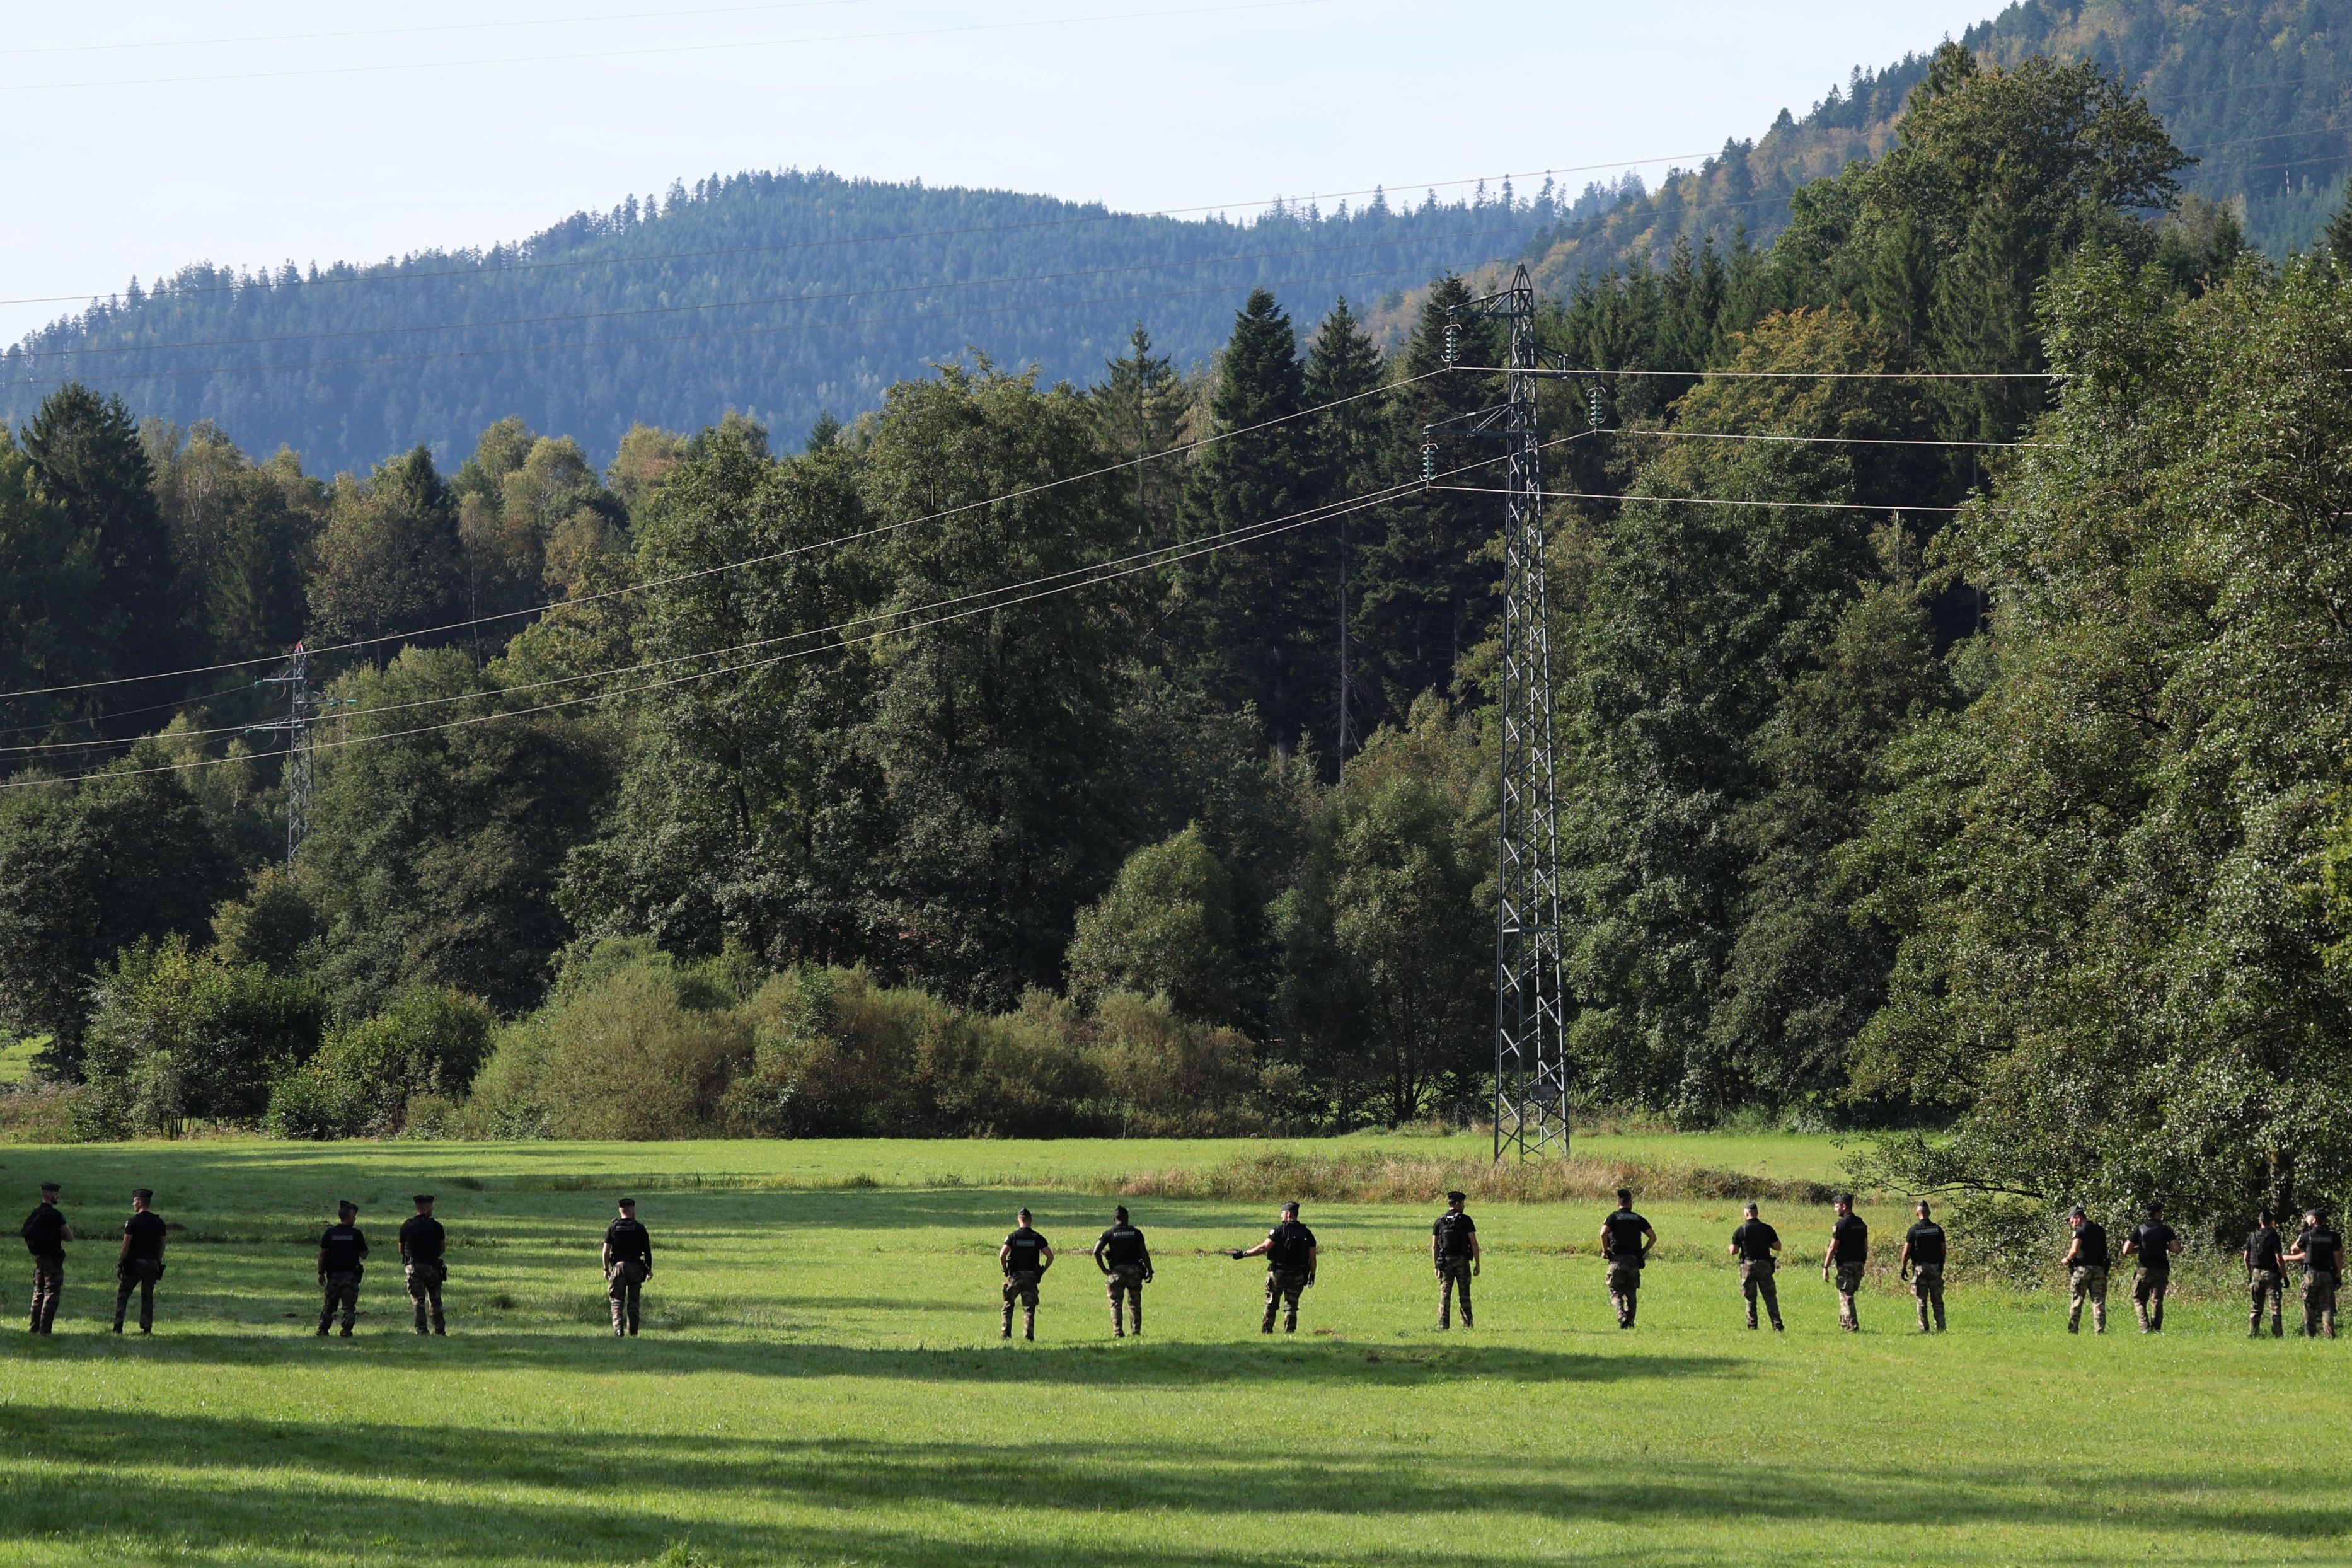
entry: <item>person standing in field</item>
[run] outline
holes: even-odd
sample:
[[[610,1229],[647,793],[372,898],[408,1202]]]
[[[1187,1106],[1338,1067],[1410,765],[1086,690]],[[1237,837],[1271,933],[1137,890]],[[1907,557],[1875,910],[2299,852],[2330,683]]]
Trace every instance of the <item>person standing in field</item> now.
[[[2183,1249],[2176,1233],[2164,1222],[2162,1204],[2151,1203],[2146,1207],[2144,1219],[2126,1238],[2120,1256],[2124,1258],[2138,1258],[2133,1286],[2134,1306],[2140,1331],[2145,1334],[2162,1331],[2165,1301],[2172,1257]]]
[[[1649,1251],[1656,1245],[1656,1234],[1649,1223],[1631,1208],[1631,1189],[1617,1190],[1618,1209],[1604,1219],[1599,1237],[1607,1268],[1607,1289],[1622,1330],[1635,1327],[1639,1290]]]
[[[355,1204],[346,1199],[339,1204],[339,1221],[322,1234],[318,1250],[318,1280],[323,1294],[323,1305],[316,1331],[317,1337],[325,1337],[340,1307],[341,1337],[352,1337],[364,1263],[370,1250],[363,1235],[354,1223],[358,1210]]]
[[[1834,1224],[1822,1262],[1822,1279],[1829,1282],[1834,1273],[1842,1330],[1858,1332],[1860,1328],[1856,1298],[1864,1278],[1868,1254],[1868,1232],[1866,1223],[1853,1213],[1853,1195],[1843,1193],[1833,1200]]]
[[[1438,1330],[1449,1330],[1450,1308],[1458,1290],[1462,1321],[1465,1330],[1473,1328],[1472,1278],[1478,1272],[1483,1256],[1475,1222],[1465,1212],[1466,1194],[1459,1190],[1447,1193],[1448,1210],[1435,1221],[1433,1229],[1433,1256],[1441,1294]]]
[[[1906,1233],[1898,1258],[1899,1277],[1911,1279],[1920,1332],[1929,1332],[1931,1308],[1934,1331],[1945,1331],[1944,1275],[1947,1258],[1947,1241],[1944,1230],[1931,1220],[1929,1203],[1922,1198],[1916,1204],[1916,1221]]]
[[[1760,1219],[1759,1205],[1750,1201],[1744,1205],[1744,1223],[1734,1231],[1727,1251],[1738,1259],[1742,1290],[1746,1304],[1747,1326],[1751,1331],[1759,1328],[1758,1300],[1760,1295],[1775,1333],[1784,1331],[1784,1324],[1778,1306],[1776,1283],[1777,1254],[1783,1245],[1775,1228]]]
[[[2074,1235],[2061,1264],[2068,1269],[2070,1295],[2068,1332],[2079,1333],[2081,1315],[2086,1300],[2091,1307],[2095,1334],[2105,1333],[2106,1312],[2106,1294],[2110,1259],[2108,1237],[2103,1226],[2089,1217],[2082,1205],[2075,1205],[2070,1211],[2067,1219]]]
[[[1315,1285],[1320,1248],[1314,1233],[1298,1220],[1299,1205],[1296,1200],[1283,1204],[1278,1222],[1264,1240],[1248,1249],[1232,1251],[1227,1255],[1235,1260],[1264,1255],[1269,1264],[1261,1333],[1272,1334],[1279,1307],[1284,1312],[1284,1332],[1295,1332],[1301,1293]]]
[[[50,1335],[62,1291],[65,1259],[64,1243],[78,1238],[58,1204],[60,1188],[57,1183],[44,1183],[39,1189],[39,1203],[25,1220],[20,1233],[33,1259],[34,1279],[28,1331],[37,1335]]]
[[[2284,1242],[2271,1214],[2266,1209],[2259,1215],[2256,1229],[2249,1235],[2242,1255],[2248,1275],[2251,1306],[2249,1336],[2259,1338],[2265,1302],[2270,1310],[2273,1338],[2283,1338],[2283,1305],[2284,1277]]]
[[[2345,1247],[2341,1235],[2328,1226],[2324,1212],[2315,1207],[2305,1212],[2304,1229],[2284,1260],[2300,1265],[2304,1272],[2305,1336],[2336,1338],[2336,1303],[2343,1270]]]
[[[1142,1289],[1155,1275],[1143,1232],[1129,1223],[1129,1210],[1123,1205],[1116,1205],[1113,1226],[1102,1233],[1092,1254],[1105,1278],[1115,1337],[1127,1337],[1122,1314],[1123,1303],[1130,1303],[1134,1334],[1143,1333]]]
[[[446,1279],[445,1227],[434,1217],[435,1198],[430,1194],[415,1195],[415,1214],[402,1225],[397,1238],[407,1293],[413,1304],[415,1334],[422,1336],[428,1332],[428,1305],[431,1334],[446,1335],[441,1289]]]
[[[163,1256],[167,1237],[166,1224],[152,1211],[152,1191],[141,1186],[131,1194],[132,1211],[123,1227],[118,1259],[118,1293],[110,1331],[122,1333],[130,1299],[135,1289],[140,1295],[139,1331],[143,1335],[152,1333],[156,1286],[164,1272]]]
[[[1020,1303],[1024,1311],[1024,1340],[1034,1341],[1040,1287],[1044,1274],[1051,1267],[1055,1256],[1047,1239],[1032,1227],[1032,1212],[1024,1206],[1016,1213],[1016,1227],[1000,1247],[999,1262],[1004,1278],[1001,1338],[1010,1340],[1015,1301]]]
[[[623,1197],[616,1203],[616,1217],[607,1227],[600,1253],[600,1265],[606,1281],[614,1337],[635,1336],[639,1332],[641,1289],[653,1272],[652,1250],[648,1230],[636,1219],[636,1201]]]

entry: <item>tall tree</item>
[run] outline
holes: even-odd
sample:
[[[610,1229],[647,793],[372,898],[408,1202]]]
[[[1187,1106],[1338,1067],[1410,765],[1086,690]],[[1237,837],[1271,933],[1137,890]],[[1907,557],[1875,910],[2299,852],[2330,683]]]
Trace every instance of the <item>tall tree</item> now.
[[[318,548],[318,563],[309,595],[320,631],[346,638],[381,638],[396,632],[446,626],[465,618],[467,577],[455,501],[425,447],[379,464],[367,480],[340,479]]]
[[[1323,321],[1310,347],[1303,382],[1307,406],[1316,409],[1309,428],[1320,505],[1343,506],[1381,489],[1395,462],[1387,444],[1391,427],[1381,390],[1387,371],[1381,351],[1343,297]],[[1378,526],[1378,513],[1348,512],[1318,526],[1334,535],[1329,591],[1334,610],[1332,688],[1327,694],[1330,710],[1330,756],[1335,768],[1360,746],[1379,707],[1364,685],[1363,663],[1355,647],[1360,637],[1360,588],[1356,576],[1359,542]]]

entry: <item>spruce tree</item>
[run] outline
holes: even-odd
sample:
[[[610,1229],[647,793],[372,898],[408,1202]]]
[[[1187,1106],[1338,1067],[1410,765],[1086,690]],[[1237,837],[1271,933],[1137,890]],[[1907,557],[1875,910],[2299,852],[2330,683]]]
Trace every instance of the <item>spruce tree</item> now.
[[[1307,405],[1319,410],[1311,422],[1319,500],[1323,504],[1340,504],[1380,489],[1392,466],[1387,448],[1389,429],[1382,399],[1373,395],[1385,378],[1385,365],[1377,343],[1363,331],[1344,296],[1322,322],[1311,346],[1305,374]],[[1353,574],[1359,542],[1378,525],[1378,512],[1343,515],[1324,525],[1333,534],[1331,658],[1337,684],[1330,695],[1331,759],[1335,767],[1363,741],[1366,717],[1379,710],[1365,687],[1353,644],[1358,635],[1360,589]]]

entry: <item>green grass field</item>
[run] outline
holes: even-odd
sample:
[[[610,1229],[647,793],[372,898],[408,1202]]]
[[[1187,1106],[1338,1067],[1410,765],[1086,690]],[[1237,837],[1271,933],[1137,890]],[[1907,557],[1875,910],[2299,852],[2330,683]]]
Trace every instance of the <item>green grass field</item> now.
[[[2212,1562],[2352,1560],[2352,1343],[2247,1342],[2236,1300],[2213,1290],[2179,1304],[2164,1338],[2065,1336],[2063,1302],[1992,1285],[1955,1289],[1951,1333],[1921,1340],[1891,1277],[1872,1281],[1863,1336],[1841,1335],[1815,1270],[1826,1214],[1768,1205],[1801,1262],[1782,1273],[1788,1335],[1748,1334],[1721,1243],[1737,1217],[1731,1202],[1644,1203],[1664,1237],[1635,1332],[1616,1331],[1601,1289],[1595,1204],[1490,1205],[1477,1212],[1487,1253],[1475,1332],[1436,1333],[1424,1205],[1310,1205],[1326,1259],[1295,1340],[1257,1334],[1263,1273],[1215,1254],[1264,1234],[1270,1204],[1135,1202],[1160,1263],[1146,1340],[1114,1343],[1088,1248],[1111,1200],[1067,1188],[1087,1179],[1219,1161],[1264,1144],[955,1143],[329,1146],[223,1142],[122,1147],[0,1148],[0,1190],[28,1208],[37,1180],[58,1179],[82,1231],[56,1338],[0,1330],[0,1563],[129,1563],[1433,1564],[1608,1562]],[[112,1233],[138,1183],[178,1225],[156,1339],[110,1337]],[[310,1247],[339,1196],[356,1198],[377,1250],[356,1342],[315,1341]],[[436,1191],[453,1237],[449,1340],[413,1337],[390,1243],[412,1190]],[[594,1248],[615,1192],[637,1186],[658,1249],[645,1338],[608,1336]],[[1625,1137],[1580,1152],[1826,1180],[1840,1162],[1827,1140]],[[997,1342],[995,1247],[1024,1198],[1067,1257],[1047,1279],[1038,1344]],[[20,1250],[0,1277],[20,1308],[30,1273]],[[1884,1238],[1897,1215],[1864,1209]]]

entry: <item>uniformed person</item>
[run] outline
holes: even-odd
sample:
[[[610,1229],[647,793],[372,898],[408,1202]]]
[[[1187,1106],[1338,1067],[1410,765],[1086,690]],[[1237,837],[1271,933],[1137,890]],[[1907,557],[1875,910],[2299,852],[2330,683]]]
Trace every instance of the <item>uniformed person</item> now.
[[[131,1194],[132,1210],[123,1227],[118,1259],[118,1293],[110,1331],[122,1333],[130,1299],[135,1290],[140,1294],[139,1331],[145,1335],[152,1332],[156,1285],[163,1274],[167,1226],[152,1211],[152,1191],[142,1186]]]
[[[2120,1258],[2138,1258],[2132,1290],[2136,1314],[2141,1333],[2161,1332],[2172,1257],[2182,1251],[2182,1242],[2164,1220],[2162,1204],[2151,1203],[2147,1205],[2143,1221],[2127,1236]]]
[[[624,1197],[616,1203],[616,1218],[608,1226],[600,1253],[600,1264],[606,1281],[613,1334],[616,1337],[635,1336],[639,1332],[641,1287],[650,1279],[653,1266],[649,1231],[637,1220],[635,1200]]]
[[[1435,1220],[1433,1229],[1433,1257],[1441,1295],[1438,1327],[1442,1331],[1450,1328],[1449,1314],[1454,1298],[1458,1291],[1461,1317],[1465,1329],[1473,1328],[1472,1279],[1480,1269],[1482,1252],[1474,1220],[1465,1213],[1466,1194],[1452,1190],[1446,1194],[1448,1209]]]
[[[1752,1331],[1759,1328],[1758,1303],[1759,1294],[1775,1332],[1785,1331],[1777,1300],[1777,1253],[1783,1245],[1775,1228],[1760,1219],[1759,1205],[1750,1201],[1743,1206],[1744,1223],[1734,1231],[1727,1251],[1738,1259],[1742,1290],[1746,1304],[1747,1327]]]
[[[1017,1212],[1017,1226],[1000,1247],[1000,1266],[1004,1277],[1001,1338],[1010,1339],[1016,1299],[1024,1310],[1024,1340],[1034,1341],[1040,1285],[1045,1272],[1051,1267],[1055,1255],[1048,1241],[1032,1226],[1032,1213],[1025,1206]]]
[[[370,1247],[354,1222],[358,1211],[356,1204],[345,1199],[339,1204],[339,1221],[321,1235],[318,1254],[318,1280],[324,1296],[316,1335],[322,1338],[330,1332],[331,1322],[340,1308],[341,1338],[353,1336],[359,1290]]]
[[[2345,1247],[2342,1236],[2327,1224],[2324,1211],[2315,1208],[2305,1212],[2305,1227],[2284,1260],[2300,1265],[2304,1272],[2305,1336],[2336,1338],[2336,1302],[2343,1271]]]
[[[39,1203],[26,1219],[20,1232],[33,1259],[34,1279],[28,1330],[37,1335],[50,1335],[62,1291],[65,1259],[64,1243],[78,1238],[58,1204],[60,1188],[57,1183],[41,1184]]]
[[[2256,1229],[2248,1236],[2242,1255],[2249,1279],[2251,1337],[2260,1337],[2261,1322],[2266,1302],[2270,1311],[2273,1338],[2283,1338],[2283,1303],[2284,1285],[2284,1242],[2271,1214],[2266,1209],[2259,1215]]]
[[[1911,1280],[1920,1332],[1929,1332],[1931,1308],[1934,1331],[1945,1331],[1944,1275],[1947,1258],[1947,1241],[1944,1230],[1931,1220],[1929,1203],[1924,1199],[1916,1203],[1916,1221],[1909,1228],[1898,1256],[1898,1278]]]
[[[415,1214],[403,1224],[398,1234],[398,1246],[403,1263],[406,1289],[413,1305],[415,1333],[421,1336],[428,1332],[428,1306],[431,1334],[446,1335],[441,1289],[446,1279],[445,1229],[434,1215],[435,1198],[427,1194],[415,1195]]]
[[[1822,1262],[1822,1279],[1834,1281],[1839,1302],[1840,1327],[1846,1331],[1860,1331],[1857,1296],[1864,1277],[1868,1254],[1868,1229],[1865,1222],[1853,1213],[1853,1194],[1842,1193],[1833,1201],[1834,1223]]]
[[[1656,1245],[1656,1234],[1649,1223],[1631,1208],[1631,1189],[1617,1190],[1618,1209],[1604,1219],[1599,1236],[1607,1268],[1607,1286],[1610,1300],[1617,1314],[1621,1330],[1635,1326],[1639,1289],[1649,1250]]]
[[[1284,1313],[1284,1332],[1295,1332],[1301,1293],[1315,1283],[1320,1250],[1313,1232],[1298,1221],[1299,1205],[1292,1200],[1282,1205],[1278,1223],[1261,1242],[1249,1248],[1228,1253],[1235,1260],[1264,1255],[1268,1264],[1265,1310],[1260,1331],[1272,1334],[1279,1307]]]
[[[2061,1263],[2068,1269],[2070,1300],[2068,1332],[2079,1333],[2081,1315],[2086,1301],[2091,1309],[2095,1334],[2105,1334],[2110,1252],[2107,1235],[2103,1226],[2089,1217],[2081,1205],[2073,1205],[2067,1217],[2074,1236]]]
[[[1113,1226],[1102,1233],[1092,1254],[1107,1281],[1107,1291],[1115,1338],[1127,1335],[1121,1314],[1123,1302],[1130,1304],[1133,1332],[1139,1336],[1143,1332],[1142,1288],[1155,1277],[1144,1234],[1129,1223],[1129,1210],[1122,1205],[1115,1207]]]

